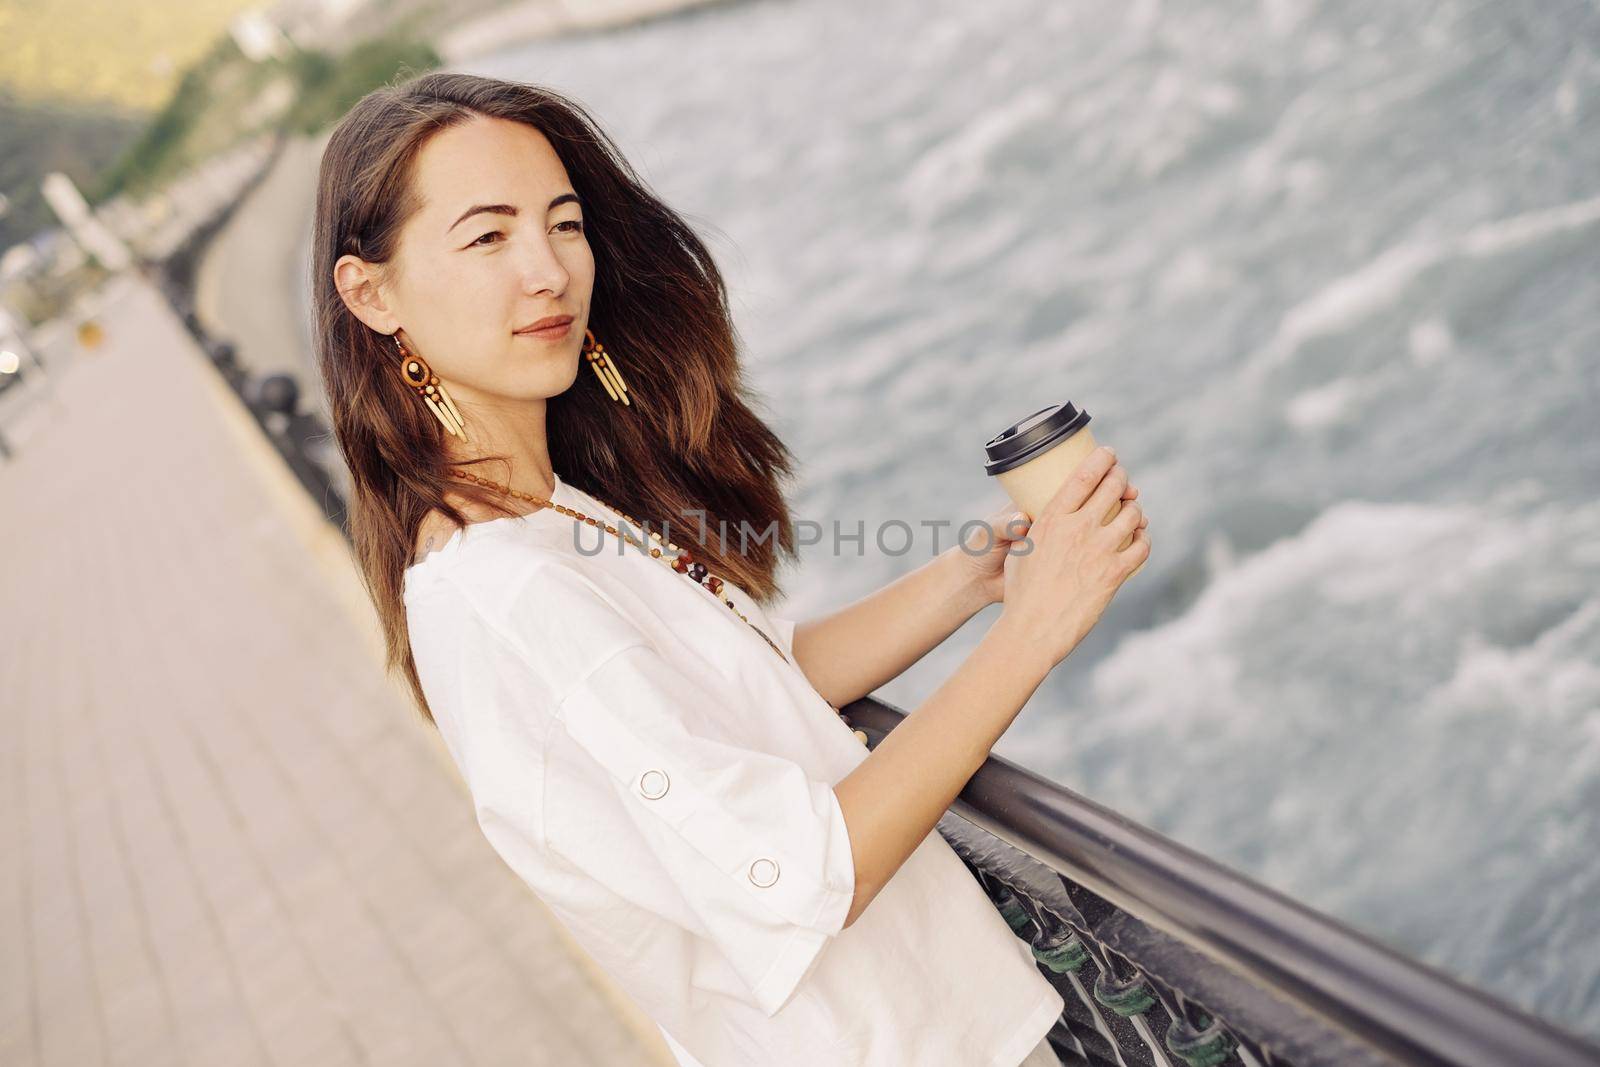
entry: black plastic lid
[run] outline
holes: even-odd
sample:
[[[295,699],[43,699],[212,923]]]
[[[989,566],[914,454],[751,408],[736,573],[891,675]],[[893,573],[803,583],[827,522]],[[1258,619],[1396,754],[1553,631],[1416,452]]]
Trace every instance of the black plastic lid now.
[[[986,456],[985,468],[988,475],[994,475],[1021,465],[1078,431],[1090,421],[1090,415],[1069,402],[1062,402],[1036,411],[1001,432],[984,445]]]

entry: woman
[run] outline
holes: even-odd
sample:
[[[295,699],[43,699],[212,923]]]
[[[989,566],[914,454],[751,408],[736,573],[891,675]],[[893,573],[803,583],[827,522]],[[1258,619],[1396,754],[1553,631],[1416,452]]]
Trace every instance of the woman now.
[[[682,1064],[1053,1065],[1044,1037],[1064,1003],[933,825],[1045,675],[1081,638],[1149,549],[1141,512],[1130,502],[1109,526],[1091,519],[1137,494],[1107,449],[1094,454],[1032,526],[1033,552],[1007,553],[1022,527],[977,553],[955,546],[873,595],[806,625],[768,614],[779,550],[794,558],[793,526],[777,482],[792,466],[786,447],[747,406],[722,279],[705,248],[682,219],[651,194],[581,107],[539,87],[437,72],[366,96],[337,127],[322,157],[315,232],[316,340],[337,434],[354,479],[352,533],[390,652],[465,777],[482,831],[499,854],[654,1020]],[[1004,600],[1005,612],[952,680],[869,754],[835,710],[902,672],[984,606]]]

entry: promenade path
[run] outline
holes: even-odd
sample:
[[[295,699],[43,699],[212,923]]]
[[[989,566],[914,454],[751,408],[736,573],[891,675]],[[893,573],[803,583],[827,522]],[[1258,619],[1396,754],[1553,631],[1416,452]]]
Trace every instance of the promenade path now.
[[[382,668],[377,630],[341,536],[323,521],[154,289],[134,275],[110,283],[100,316],[107,339],[54,374],[56,405],[41,408],[0,477],[5,543],[0,575],[0,854],[0,1065],[224,1065],[672,1064],[651,1024],[609,984],[480,836],[465,791],[437,739]]]

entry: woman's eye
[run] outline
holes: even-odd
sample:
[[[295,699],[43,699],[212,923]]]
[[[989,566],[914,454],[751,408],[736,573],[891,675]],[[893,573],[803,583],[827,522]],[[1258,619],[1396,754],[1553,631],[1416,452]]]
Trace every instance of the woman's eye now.
[[[562,226],[570,226],[574,228],[566,232],[580,232],[584,229],[584,224],[582,220],[566,220],[557,224],[557,230]]]
[[[496,238],[501,236],[501,231],[490,231],[472,242],[473,245],[479,245],[485,243],[486,238],[496,237]]]

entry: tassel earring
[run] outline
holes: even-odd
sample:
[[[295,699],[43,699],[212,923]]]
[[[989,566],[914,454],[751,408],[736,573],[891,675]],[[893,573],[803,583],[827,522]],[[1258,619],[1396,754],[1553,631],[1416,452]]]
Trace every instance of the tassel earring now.
[[[406,383],[412,387],[451,435],[467,440],[461,414],[441,382],[424,360],[407,349],[396,333],[394,339],[401,356],[401,374]]]
[[[626,386],[619,372],[600,342],[596,340],[592,331],[585,329],[586,338],[583,353],[609,395],[626,406],[631,406]]]

